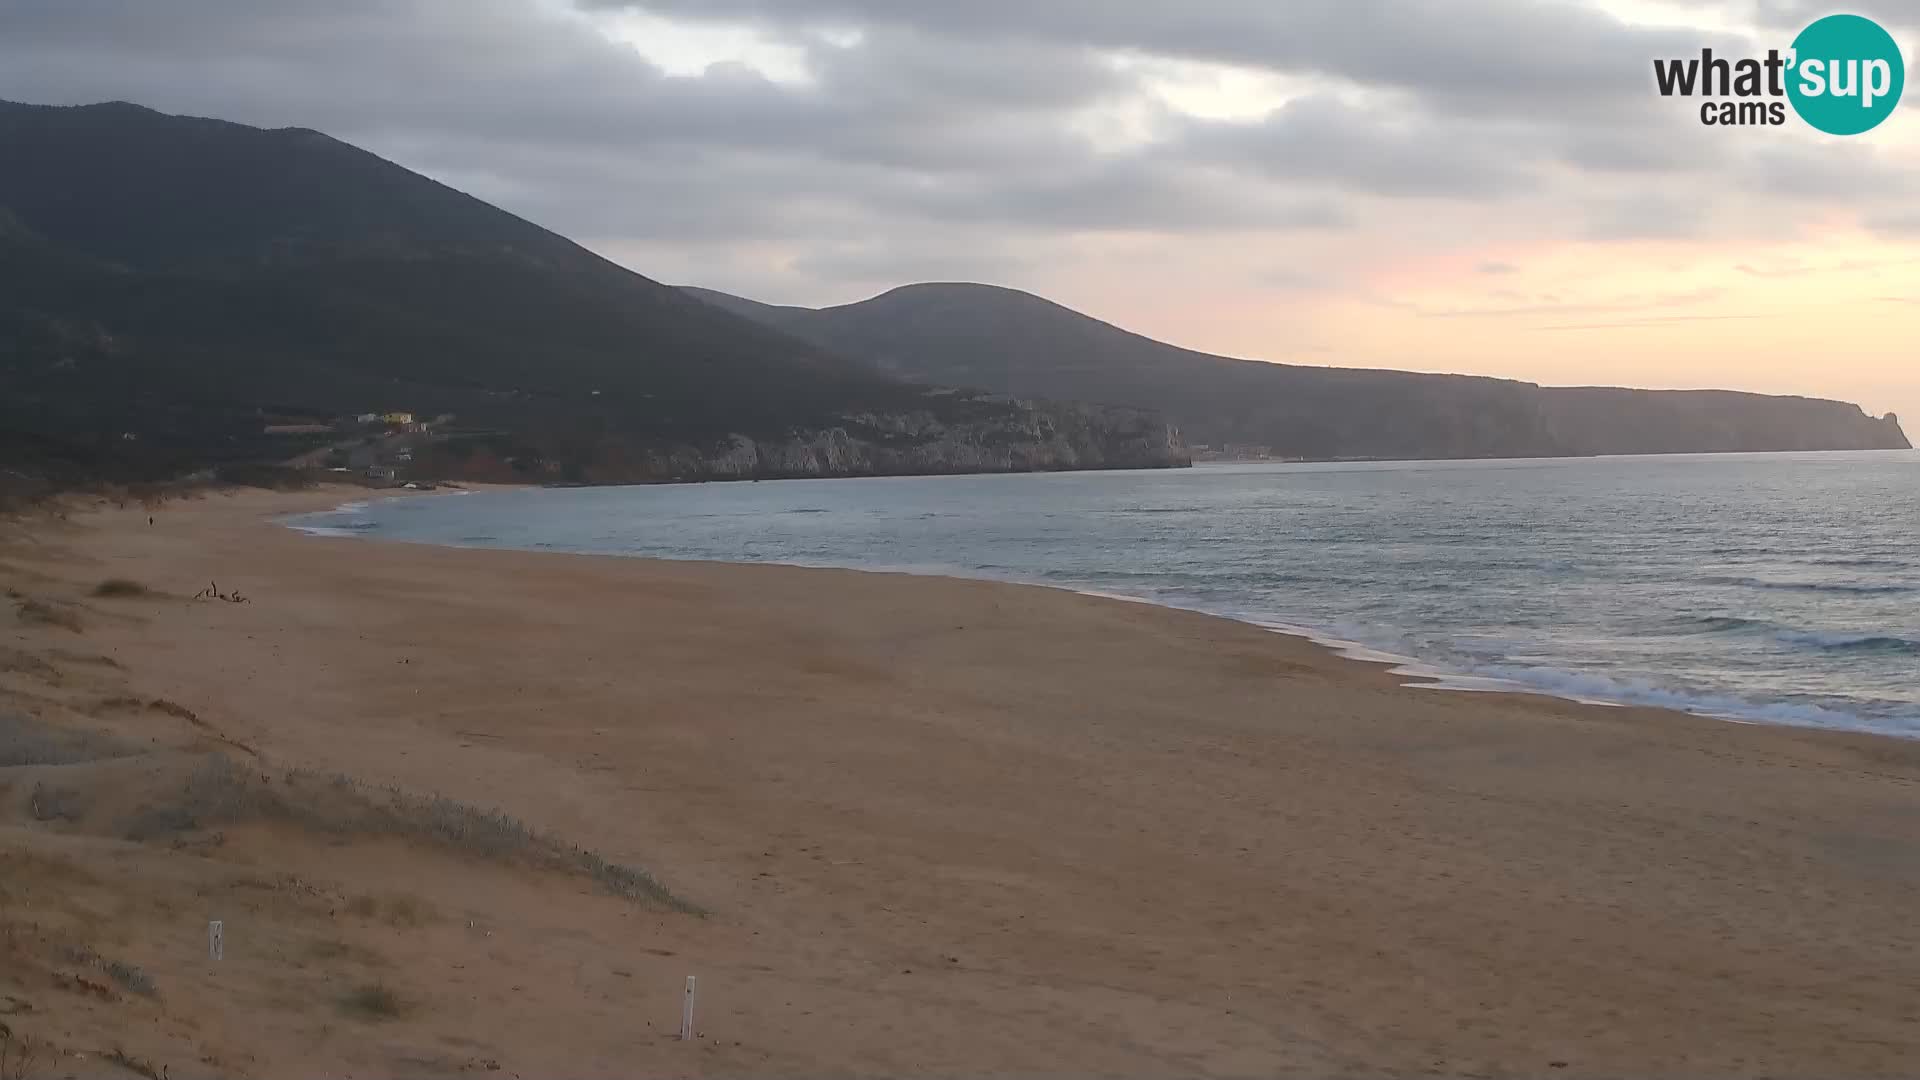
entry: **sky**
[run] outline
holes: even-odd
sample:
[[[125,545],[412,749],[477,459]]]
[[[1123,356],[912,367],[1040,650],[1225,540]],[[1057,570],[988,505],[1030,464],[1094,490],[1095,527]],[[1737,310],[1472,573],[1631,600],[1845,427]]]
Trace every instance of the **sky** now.
[[[970,280],[1022,288],[1147,335],[1207,351],[1294,363],[1480,373],[1545,383],[1729,388],[1835,397],[1920,420],[1920,92],[1868,135],[1824,137],[1791,117],[1785,127],[1705,128],[1695,104],[1655,93],[1652,60],[1699,54],[1764,55],[1833,7],[1809,0],[422,0],[0,0],[0,98],[60,105],[124,99],[171,112],[326,131],[529,218],[651,278],[807,306],[848,303],[915,280]],[[1851,0],[1895,34],[1912,66],[1920,16],[1915,0]]]

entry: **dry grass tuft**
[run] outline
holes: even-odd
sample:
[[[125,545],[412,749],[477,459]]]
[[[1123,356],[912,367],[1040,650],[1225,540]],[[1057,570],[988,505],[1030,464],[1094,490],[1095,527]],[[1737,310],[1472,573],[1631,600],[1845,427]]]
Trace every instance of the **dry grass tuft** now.
[[[383,982],[374,982],[357,987],[341,997],[338,1003],[342,1011],[362,1020],[377,1021],[397,1019],[406,1014],[411,1007],[399,995]]]
[[[116,1048],[102,1055],[104,1059],[121,1068],[150,1080],[165,1080],[165,1074],[147,1061],[129,1055],[122,1049]]]
[[[70,946],[65,951],[67,960],[72,963],[103,972],[124,990],[143,996],[154,996],[157,992],[157,986],[154,980],[139,967],[122,962],[105,960],[92,950],[84,946]]]
[[[0,646],[0,672],[15,672],[49,685],[58,686],[65,682],[61,670],[41,657],[23,651]]]
[[[389,894],[379,896],[368,894],[354,897],[346,906],[347,913],[363,919],[380,919],[393,926],[403,928],[415,928],[438,920],[438,913],[431,904],[420,898],[403,894]]]
[[[105,972],[117,983],[130,992],[144,996],[154,996],[157,992],[157,985],[152,977],[136,966],[117,961],[108,961],[104,967]]]
[[[200,718],[194,710],[169,700],[156,698],[147,702],[146,708],[196,724],[200,723]]]
[[[313,960],[329,964],[351,963],[370,967],[385,966],[387,961],[381,954],[369,948],[337,939],[320,939],[312,942],[305,948],[305,955]]]
[[[119,709],[125,709],[136,710],[145,708],[147,702],[143,698],[126,695],[119,695],[104,698],[98,701],[90,711],[95,713]]]
[[[189,778],[177,803],[145,807],[123,829],[128,839],[139,841],[220,825],[270,820],[333,835],[385,836],[426,844],[456,854],[579,874],[591,878],[609,892],[628,899],[690,914],[704,913],[696,906],[676,896],[643,869],[611,862],[598,854],[557,840],[498,810],[482,810],[439,796],[418,796],[393,788],[369,788],[343,776],[296,770],[285,773],[277,784],[272,776],[244,768],[223,754],[210,755]]]
[[[86,800],[80,791],[64,788],[49,788],[43,783],[36,783],[30,797],[30,814],[38,822],[62,821],[77,822],[85,814]]]
[[[16,608],[19,618],[24,622],[50,625],[75,633],[84,633],[80,617],[74,612],[39,599],[21,596],[16,598]]]
[[[0,712],[0,768],[28,766],[64,766],[130,756],[144,751],[106,735],[54,726],[21,714]]]
[[[0,1080],[37,1080],[42,1062],[43,1047],[32,1037],[15,1033],[6,1023],[0,1022]]]

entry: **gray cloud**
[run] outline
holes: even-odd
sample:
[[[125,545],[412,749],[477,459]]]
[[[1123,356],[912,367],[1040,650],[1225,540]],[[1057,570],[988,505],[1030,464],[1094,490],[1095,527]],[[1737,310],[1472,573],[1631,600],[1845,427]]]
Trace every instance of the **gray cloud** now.
[[[1282,266],[1268,268],[1255,274],[1253,278],[1254,282],[1263,288],[1279,292],[1308,293],[1328,292],[1343,288],[1348,284],[1338,276],[1319,269],[1304,269],[1297,267]]]
[[[1716,212],[1716,200],[1710,191],[1687,194],[1642,191],[1623,196],[1606,197],[1590,201],[1584,209],[1583,235],[1588,239],[1602,241],[1665,240],[1695,237],[1707,231]]]
[[[904,111],[941,110],[958,105],[1019,110],[1072,107],[1130,91],[1133,82],[1091,49],[1070,43],[1059,45],[1012,42],[955,42],[902,26],[878,26],[864,32],[854,44],[837,44],[823,37],[806,38],[808,59],[830,95],[848,100],[878,101]]]
[[[1368,194],[1489,197],[1531,186],[1530,170],[1535,163],[1522,138],[1494,125],[1461,124],[1421,112],[1372,112],[1324,95],[1296,99],[1257,122],[1195,124],[1165,149],[1172,156],[1231,162],[1280,181],[1305,181]]]
[[[580,0],[584,7],[645,10],[692,19],[747,19],[773,26],[910,26],[955,39],[1051,42],[1302,72],[1519,111],[1593,109],[1599,101],[1630,99],[1644,91],[1648,58],[1700,48],[1699,33],[1631,26],[1583,4],[1559,0],[1238,0],[1172,4],[1154,0],[976,0],[960,4],[949,0]]]
[[[1725,161],[1730,150],[1724,143],[1702,135],[1698,126],[1688,127],[1695,115],[1684,106],[1668,115],[1647,118],[1637,125],[1598,125],[1562,131],[1552,136],[1559,159],[1574,168],[1595,173],[1656,175],[1708,171]]]
[[[940,220],[980,223],[1010,222],[1030,227],[1138,231],[1250,228],[1280,230],[1341,228],[1351,223],[1352,215],[1338,198],[1289,195],[1173,160],[1152,156],[1127,156],[1092,163],[1077,173],[983,178],[967,183],[909,192],[889,204],[896,211],[917,211]]]
[[[1652,309],[1679,307],[1713,299],[1721,294],[1717,289],[1692,290],[1620,296],[1605,302],[1568,303],[1551,294],[1529,297],[1514,297],[1515,303],[1499,306],[1418,311],[1422,317],[1440,319],[1486,318],[1533,318],[1545,316],[1602,315],[1622,313],[1640,313]],[[1694,318],[1690,316],[1639,316],[1643,318]]]
[[[1890,239],[1909,241],[1920,240],[1920,210],[1907,209],[1871,214],[1865,220],[1866,226],[1875,232]]]
[[[63,103],[123,98],[171,111],[327,130],[601,248],[686,264],[815,281],[828,291],[877,277],[1036,275],[1077,233],[1249,233],[1355,230],[1394,214],[1429,215],[1428,200],[1448,199],[1464,213],[1511,202],[1562,210],[1538,226],[1596,237],[1683,236],[1713,226],[1715,199],[1763,203],[1771,219],[1849,199],[1894,236],[1915,168],[1862,142],[1837,146],[1770,131],[1712,137],[1649,90],[1648,61],[1712,42],[1696,31],[1633,27],[1571,0],[1205,0],[973,0],[646,0],[644,10],[696,21],[749,21],[802,58],[810,78],[782,83],[736,64],[672,75],[597,30],[580,12],[629,6],[596,0],[341,0],[0,0],[0,97]],[[1278,72],[1302,92],[1262,118],[1204,121],[1171,112],[1116,53],[1211,61]],[[1138,141],[1118,145],[1092,136],[1088,113],[1113,107],[1145,117]],[[1768,0],[1783,19],[1792,0]]]
[[[1765,145],[1755,147],[1739,157],[1735,174],[1740,185],[1762,194],[1821,201],[1872,201],[1883,198],[1903,199],[1914,189],[1915,173],[1911,164],[1892,160],[1872,143],[1855,141],[1822,144],[1813,152],[1791,145]]]
[[[543,16],[529,0],[348,0],[338,8],[271,0],[178,0],[162,7],[139,0],[28,0],[33,6],[11,14],[0,52],[8,61],[0,86],[35,89],[41,97],[75,101],[114,96],[269,125],[302,124],[350,137],[393,133],[500,140],[500,146],[620,147],[733,146],[764,152],[801,152],[892,167],[994,167],[1074,156],[1078,140],[1036,109],[1082,104],[1123,86],[1111,68],[1083,56],[997,53],[990,69],[983,49],[941,48],[908,32],[889,33],[858,49],[812,43],[817,86],[783,87],[749,70],[722,64],[696,77],[673,77],[574,20]]]
[[[867,286],[879,291],[907,281],[926,280],[1001,282],[1019,279],[1033,264],[1032,256],[1015,252],[935,250],[930,252],[916,245],[907,247],[882,239],[874,242],[840,244],[809,252],[797,259],[790,269],[801,276]]]
[[[1920,27],[1920,13],[1909,0],[1850,0],[1840,5],[1827,0],[1755,0],[1753,7],[1756,22],[1791,33],[1796,33],[1814,20],[1835,13],[1859,14],[1877,21],[1894,33]],[[1789,37],[1783,40],[1781,47],[1791,41]]]

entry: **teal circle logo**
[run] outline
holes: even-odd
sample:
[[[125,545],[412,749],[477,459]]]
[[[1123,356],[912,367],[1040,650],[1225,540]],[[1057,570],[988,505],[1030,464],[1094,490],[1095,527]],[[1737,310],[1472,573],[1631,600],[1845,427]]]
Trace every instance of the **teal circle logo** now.
[[[1905,64],[1903,55],[1895,39],[1875,21],[1856,15],[1842,14],[1821,18],[1804,29],[1793,43],[1794,61],[1787,93],[1794,109],[1808,125],[1831,135],[1858,135],[1879,126],[1894,111],[1904,91]]]

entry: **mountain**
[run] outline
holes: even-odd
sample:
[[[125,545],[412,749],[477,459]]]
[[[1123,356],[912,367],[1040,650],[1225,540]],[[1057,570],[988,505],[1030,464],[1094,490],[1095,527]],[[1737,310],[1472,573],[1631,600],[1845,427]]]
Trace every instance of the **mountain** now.
[[[450,414],[465,437],[435,443],[434,458],[453,472],[468,460],[584,481],[1182,464],[1185,456],[1167,425],[1142,411],[1024,402],[987,394],[929,390],[709,305],[598,257],[564,238],[339,140],[305,129],[264,130],[215,120],[170,116],[125,103],[63,108],[0,102],[0,458],[65,460],[107,471],[161,474],[213,460],[282,456],[329,441],[317,428],[358,412]]]
[[[1908,448],[1896,417],[1871,418],[1855,405],[1823,400],[1719,391],[1654,391],[1605,388],[1558,388],[1485,377],[1284,365],[1215,356],[1169,345],[1091,318],[1028,293],[985,285],[948,283],[908,285],[858,303],[820,309],[772,306],[704,289],[687,291],[712,304],[899,376],[1004,393],[1157,407],[1196,445],[1262,446],[1275,455],[1310,458],[1446,458],[1700,452]]]

